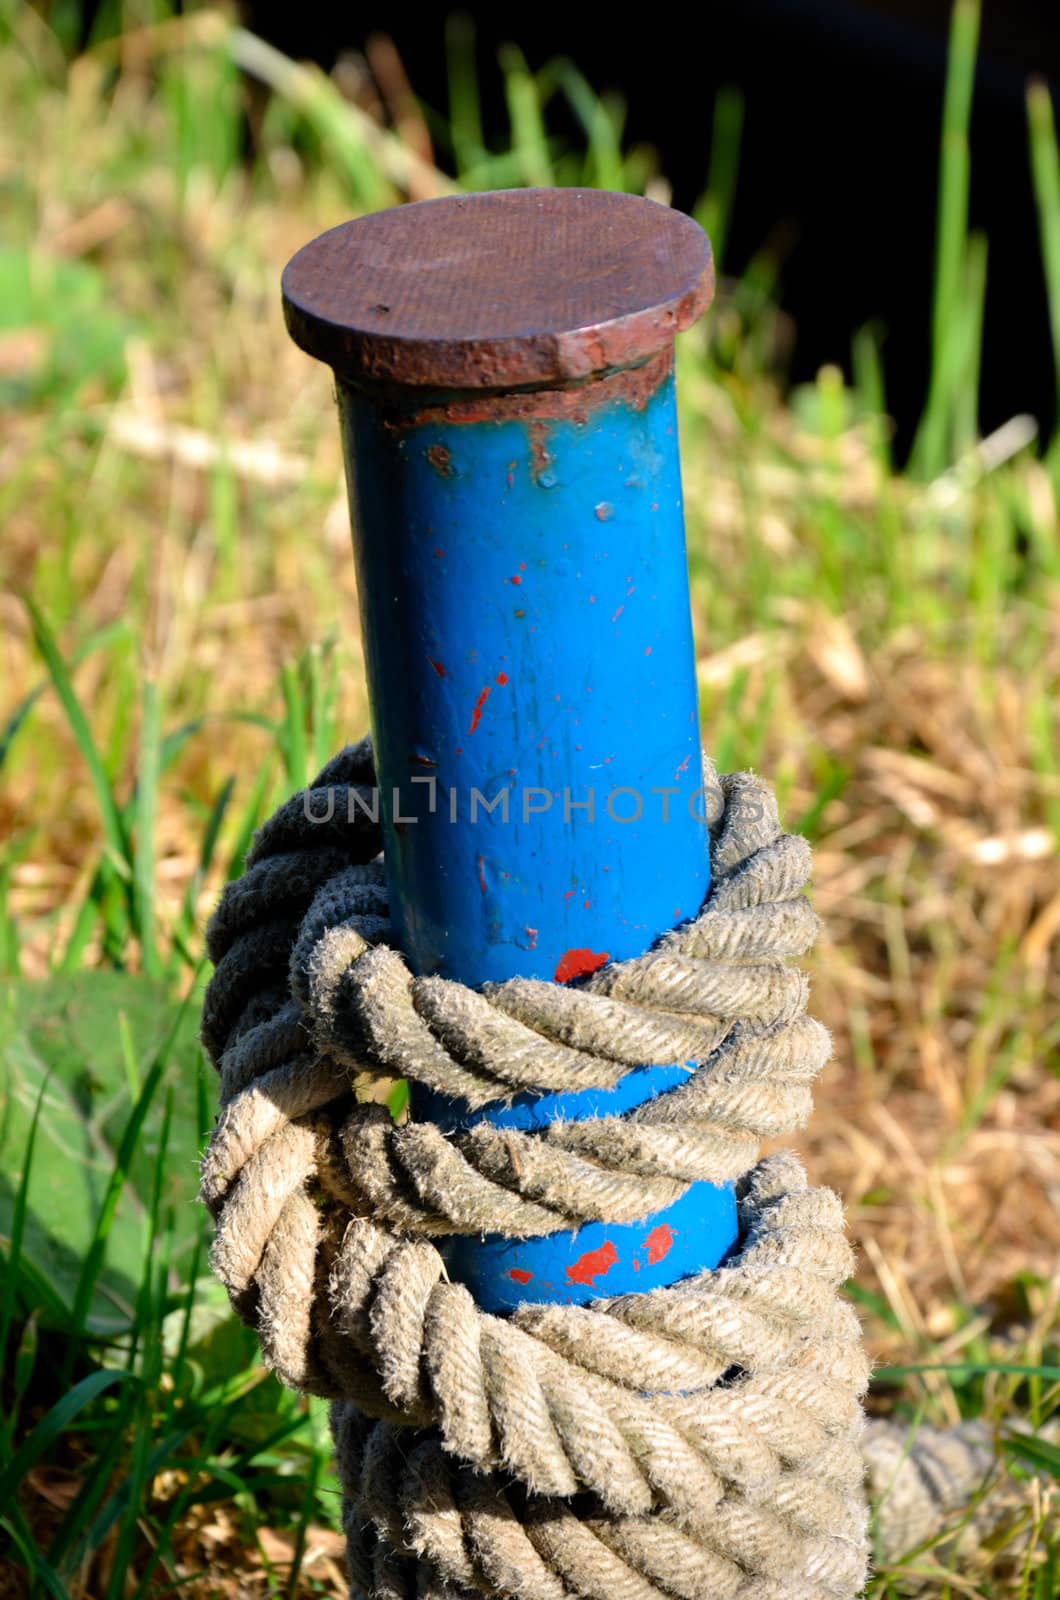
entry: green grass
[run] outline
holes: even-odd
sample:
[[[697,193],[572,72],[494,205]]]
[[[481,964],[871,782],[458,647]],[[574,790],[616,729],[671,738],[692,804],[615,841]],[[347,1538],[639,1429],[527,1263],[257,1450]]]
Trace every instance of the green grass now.
[[[533,73],[514,44],[498,62],[511,128],[496,147],[486,142],[467,20],[448,23],[449,101],[406,124],[369,94],[354,105],[324,72],[292,62],[216,11],[172,18],[160,4],[105,5],[85,55],[72,59],[76,4],[33,9],[0,4],[0,175],[7,219],[0,251],[0,399],[11,422],[0,442],[0,835],[0,1359],[0,1593],[104,1597],[218,1593],[234,1574],[241,1595],[340,1593],[338,1503],[322,1410],[267,1378],[207,1270],[208,1223],[194,1200],[196,1158],[211,1124],[216,1091],[196,1040],[206,914],[264,816],[366,722],[362,661],[329,384],[286,340],[278,310],[278,271],[297,244],[351,213],[458,186],[590,183],[666,196],[651,150],[627,147],[623,105],[561,59]],[[1053,1207],[1060,1169],[1056,1048],[1060,1035],[1060,548],[1057,444],[1017,424],[983,442],[975,429],[988,242],[968,232],[969,137],[979,7],[958,0],[941,133],[931,381],[909,469],[891,461],[884,329],[861,330],[849,366],[788,392],[776,264],[764,250],[681,345],[681,419],[698,666],[706,744],[723,767],[756,766],[775,781],[787,819],[814,839],[826,940],[815,962],[815,1008],[834,1031],[838,1053],[801,1146],[815,1178],[843,1191],[861,1258],[854,1293],[879,1370],[873,1405],[913,1420],[987,1419],[1021,1511],[960,1578],[946,1577],[946,1549],[921,1551],[874,1579],[874,1596],[898,1595],[912,1568],[934,1570],[934,1593],[1044,1600],[1056,1590],[1054,1414],[1060,1389]],[[1055,360],[1060,373],[1060,163],[1048,90],[1029,86],[1028,139]],[[714,233],[720,265],[739,182],[743,103],[730,89],[713,107],[708,188],[696,212]]]

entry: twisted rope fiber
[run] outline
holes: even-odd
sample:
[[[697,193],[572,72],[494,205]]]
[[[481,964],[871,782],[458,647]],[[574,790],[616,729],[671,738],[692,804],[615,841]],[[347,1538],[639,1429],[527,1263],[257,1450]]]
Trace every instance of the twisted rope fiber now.
[[[573,1594],[623,1600],[660,1594],[694,1600],[845,1600],[862,1587],[867,1559],[859,1403],[869,1377],[856,1316],[836,1293],[853,1266],[837,1197],[810,1186],[792,1154],[757,1160],[760,1139],[798,1127],[810,1112],[810,1085],[830,1054],[826,1030],[805,1015],[806,979],[787,962],[811,947],[817,920],[801,892],[810,868],[806,841],[782,833],[770,789],[752,774],[708,779],[713,881],[703,912],[638,959],[610,965],[572,988],[520,978],[474,991],[442,978],[414,978],[391,945],[379,832],[371,818],[372,753],[367,740],[344,751],[260,829],[243,878],[227,887],[207,934],[215,972],[204,1003],[203,1040],[220,1073],[222,1109],[202,1167],[202,1195],[217,1221],[213,1262],[240,1315],[259,1331],[265,1358],[285,1383],[331,1399],[353,1592],[379,1597],[503,1595],[550,1600]],[[698,1181],[737,1182],[739,1241],[726,1263],[668,1288],[575,1306],[523,1305],[506,1320],[480,1312],[465,1287],[449,1282],[432,1236],[489,1231],[518,1237],[647,1217]],[[687,1082],[629,1113],[523,1132],[482,1124],[446,1135],[430,1123],[396,1126],[383,1107],[357,1101],[355,1079],[407,1077],[478,1109],[520,1093],[607,1087],[642,1062],[690,1064]],[[877,1427],[870,1464],[893,1479],[891,1533],[932,1521],[969,1485],[899,1456]]]

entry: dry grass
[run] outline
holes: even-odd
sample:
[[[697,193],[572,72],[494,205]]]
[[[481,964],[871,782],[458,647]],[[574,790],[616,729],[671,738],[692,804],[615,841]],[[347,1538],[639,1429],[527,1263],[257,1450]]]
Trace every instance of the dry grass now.
[[[705,741],[726,766],[753,765],[777,781],[787,822],[804,826],[816,842],[815,900],[826,929],[814,961],[815,1009],[834,1031],[836,1054],[801,1142],[813,1176],[844,1194],[859,1255],[857,1286],[872,1354],[884,1364],[1041,1364],[1057,1346],[1060,1231],[1060,967],[1060,758],[1060,537],[1051,476],[1025,449],[1008,461],[974,451],[946,478],[918,485],[889,472],[880,422],[831,372],[787,410],[762,359],[731,358],[730,346],[769,348],[776,328],[737,284],[723,291],[710,336],[692,335],[682,351],[684,455]],[[124,801],[137,782],[140,680],[158,681],[166,731],[203,718],[161,777],[156,831],[155,920],[167,951],[188,896],[200,931],[261,774],[258,814],[292,787],[315,757],[364,729],[366,708],[338,440],[327,379],[284,336],[277,297],[278,270],[298,243],[350,213],[350,190],[290,126],[264,137],[254,172],[168,162],[172,115],[157,80],[159,40],[131,52],[116,80],[102,57],[66,70],[29,24],[23,46],[37,64],[31,93],[23,66],[3,66],[0,175],[20,174],[19,239],[40,277],[64,262],[83,266],[123,325],[119,363],[50,389],[34,387],[61,344],[83,340],[83,321],[45,314],[0,334],[0,378],[21,396],[0,443],[4,535],[0,576],[0,727],[46,680],[20,594],[31,591],[70,657],[101,628],[115,633],[72,672],[114,791]],[[7,753],[0,804],[7,925],[17,933],[21,974],[43,980],[68,949],[104,850],[97,797],[60,702],[48,689],[35,700]],[[928,1373],[879,1385],[871,1403],[948,1422],[972,1411],[1004,1428],[1050,1400],[1047,1386],[1000,1372]],[[234,1527],[219,1515],[194,1523],[198,1554],[214,1573],[238,1568],[237,1594],[271,1592],[266,1563],[290,1560],[278,1543],[244,1568]],[[210,871],[198,879],[205,819],[229,778],[236,787]],[[208,93],[211,57],[178,32],[171,43],[187,83]],[[339,1592],[333,1551],[325,1538],[297,1592]],[[108,917],[101,909],[76,956],[81,964],[107,961]],[[1031,1594],[986,1572],[954,1594]],[[294,703],[306,728],[304,756],[289,738]],[[128,933],[123,956],[136,967],[139,947]]]

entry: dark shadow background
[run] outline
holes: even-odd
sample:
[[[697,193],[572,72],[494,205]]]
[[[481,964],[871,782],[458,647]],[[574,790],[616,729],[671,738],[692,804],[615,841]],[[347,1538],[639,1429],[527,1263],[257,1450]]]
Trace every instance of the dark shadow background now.
[[[796,382],[811,378],[826,360],[848,368],[852,334],[871,319],[886,329],[884,352],[889,408],[898,421],[898,453],[908,445],[923,401],[928,371],[936,186],[950,0],[702,0],[698,7],[583,8],[543,3],[533,7],[370,4],[347,7],[320,0],[244,0],[245,21],[291,56],[315,59],[326,68],[377,30],[392,36],[419,97],[440,114],[446,111],[445,15],[453,8],[473,17],[488,134],[503,138],[507,123],[497,59],[498,45],[513,40],[535,69],[559,53],[573,59],[596,90],[619,89],[628,103],[628,138],[655,146],[678,207],[691,208],[706,185],[714,97],[718,88],[736,84],[746,98],[740,172],[725,269],[735,275],[767,243],[781,258],[780,299],[797,327],[789,376]],[[971,224],[990,236],[980,425],[987,432],[1020,410],[1035,413],[1046,431],[1053,426],[1055,387],[1027,141],[1024,92],[1033,72],[1060,85],[1060,0],[984,0],[973,122]]]

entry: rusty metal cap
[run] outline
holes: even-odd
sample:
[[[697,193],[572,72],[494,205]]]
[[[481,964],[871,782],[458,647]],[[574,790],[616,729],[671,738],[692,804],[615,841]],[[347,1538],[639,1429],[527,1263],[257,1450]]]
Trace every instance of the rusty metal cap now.
[[[711,247],[703,230],[688,216],[642,197],[587,189],[523,189],[449,197],[404,205],[342,224],[311,241],[293,257],[282,276],[283,303],[288,330],[297,344],[353,383],[435,389],[500,390],[561,384],[639,363],[664,348],[708,306],[714,290]]]

